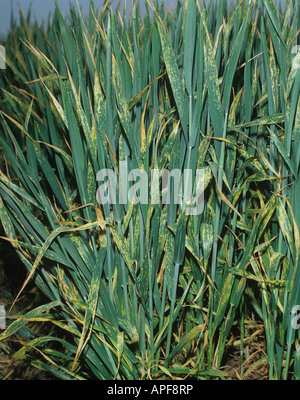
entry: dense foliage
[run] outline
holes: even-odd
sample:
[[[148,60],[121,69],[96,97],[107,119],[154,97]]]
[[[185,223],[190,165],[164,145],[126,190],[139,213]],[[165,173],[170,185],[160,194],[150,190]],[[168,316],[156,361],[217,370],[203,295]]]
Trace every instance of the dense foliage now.
[[[207,3],[180,0],[174,11],[147,2],[145,14],[135,2],[131,9],[111,8],[109,1],[98,11],[92,3],[86,21],[77,7],[71,8],[69,18],[63,18],[58,5],[52,18],[42,26],[21,14],[20,24],[14,23],[6,41],[6,69],[0,71],[1,98],[0,137],[1,159],[0,186],[0,218],[6,236],[29,271],[21,291],[32,279],[50,301],[11,322],[0,338],[5,340],[31,322],[54,324],[64,335],[29,335],[14,358],[24,359],[36,351],[31,363],[64,379],[152,379],[160,376],[205,379],[227,379],[222,367],[228,340],[234,329],[239,334],[241,353],[247,340],[249,322],[263,321],[270,379],[286,379],[291,376],[300,378],[299,334],[293,322],[295,306],[300,303],[299,283],[300,211],[297,200],[300,196],[299,176],[300,154],[300,71],[296,47],[300,26],[300,0],[287,1],[284,10],[278,9],[272,1],[236,1],[229,5],[223,0]],[[203,172],[203,212],[189,216],[187,203],[176,204],[172,191],[170,204],[151,202],[151,182],[147,204],[124,202],[102,205],[97,201],[98,171],[107,168],[120,175],[120,161],[130,170],[139,169],[150,175],[151,169],[192,169],[194,179],[197,169]],[[201,195],[195,184],[193,195]]]

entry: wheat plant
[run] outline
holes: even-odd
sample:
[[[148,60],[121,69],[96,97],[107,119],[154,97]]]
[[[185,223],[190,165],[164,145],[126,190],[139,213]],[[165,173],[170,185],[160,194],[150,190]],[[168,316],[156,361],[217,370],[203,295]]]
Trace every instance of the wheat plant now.
[[[0,218],[5,234],[27,269],[28,274],[19,295],[31,279],[50,301],[25,314],[11,319],[0,340],[6,340],[32,322],[53,325],[62,334],[36,335],[30,334],[14,356],[65,379],[158,379],[165,378],[228,379],[223,367],[230,337],[237,331],[242,355],[257,321],[263,326],[266,355],[256,362],[268,364],[268,379],[300,378],[299,335],[295,325],[296,307],[300,303],[299,282],[300,214],[297,200],[300,196],[299,175],[300,151],[300,71],[297,52],[299,40],[300,0],[288,0],[283,9],[271,0],[201,2],[190,0],[178,2],[172,11],[161,4],[145,2],[145,13],[135,1],[130,9],[120,5],[112,9],[110,0],[98,9],[92,1],[86,20],[76,5],[70,8],[70,17],[64,18],[57,5],[54,15],[43,26],[21,13],[19,23],[13,23],[5,44],[7,69],[0,71],[1,96],[0,137],[1,159],[0,186]],[[98,201],[99,171],[107,169],[120,176],[122,169],[143,171],[150,176],[152,170],[191,170],[194,181],[197,170],[202,172],[202,211],[190,216],[186,197],[179,205],[171,189],[169,202],[163,203],[161,192],[156,193],[158,202],[151,201],[151,182],[136,181],[136,195],[147,187],[148,198],[145,202],[120,201],[118,186],[116,201],[104,204]],[[130,190],[133,184],[128,180],[122,183]],[[190,178],[184,177],[182,186],[188,185]],[[245,375],[241,356],[240,375]],[[194,184],[193,195],[198,193]]]

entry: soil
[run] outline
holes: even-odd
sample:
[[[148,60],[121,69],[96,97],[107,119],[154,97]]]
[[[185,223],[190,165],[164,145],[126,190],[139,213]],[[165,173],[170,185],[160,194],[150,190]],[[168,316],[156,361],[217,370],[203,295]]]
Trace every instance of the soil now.
[[[227,351],[227,355],[225,358],[225,365],[221,369],[228,373],[228,380],[269,380],[269,370],[267,358],[265,339],[262,333],[255,336],[249,340],[245,339],[244,349],[241,351],[240,343],[237,345],[228,346]],[[232,339],[233,343],[238,341],[237,338]],[[262,328],[260,332],[264,332]]]
[[[0,240],[0,305],[4,305],[6,313],[12,316],[21,312],[25,312],[37,306],[42,299],[42,295],[32,284],[28,284],[24,291],[15,305],[10,311],[10,309],[26,277],[26,271],[24,266],[20,261],[11,245],[4,241]],[[21,346],[20,342],[25,339],[16,334],[6,340],[0,341],[0,380],[51,380],[56,378],[29,365],[24,361],[18,361],[13,358],[13,355]],[[3,332],[0,329],[0,334]]]

